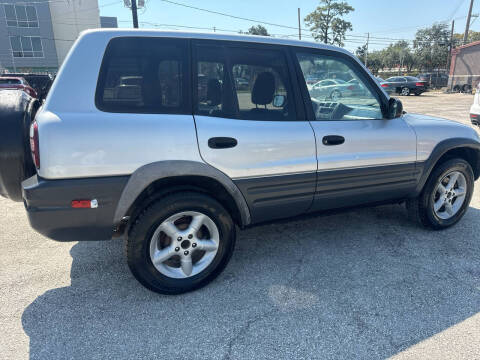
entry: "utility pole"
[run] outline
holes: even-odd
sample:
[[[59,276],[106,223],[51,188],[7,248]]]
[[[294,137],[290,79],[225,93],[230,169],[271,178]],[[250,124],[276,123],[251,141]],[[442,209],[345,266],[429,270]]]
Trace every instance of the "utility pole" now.
[[[369,39],[369,33],[367,33],[367,37],[366,48],[364,59],[365,65],[366,68],[368,64],[368,55]]]
[[[301,23],[300,12],[300,8],[298,8],[298,26],[299,40],[301,40]]]
[[[447,57],[447,64],[446,68],[447,72],[449,72],[451,57],[452,52],[453,48],[453,44],[454,32],[455,21],[453,19],[452,21],[451,34],[450,38],[449,49]]]
[[[467,19],[465,31],[463,40],[463,44],[466,44],[468,39],[469,28],[471,19],[472,11],[474,0],[471,0],[468,14]]]
[[[131,0],[131,9],[132,13],[133,25],[134,28],[138,28],[138,22],[137,5],[137,0]]]

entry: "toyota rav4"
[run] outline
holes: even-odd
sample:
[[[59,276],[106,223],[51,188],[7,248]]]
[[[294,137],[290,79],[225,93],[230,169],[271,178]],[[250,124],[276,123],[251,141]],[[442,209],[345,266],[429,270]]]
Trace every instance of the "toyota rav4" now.
[[[14,200],[23,201],[32,227],[49,238],[62,241],[109,239],[115,236],[124,236],[128,265],[136,278],[151,290],[168,294],[185,292],[206,285],[224,269],[233,252],[237,228],[314,212],[370,204],[405,202],[408,214],[425,226],[435,229],[447,228],[459,221],[468,209],[476,180],[480,175],[480,141],[475,129],[452,121],[405,113],[401,102],[389,96],[355,57],[343,49],[321,44],[264,37],[132,30],[97,30],[83,33],[70,51],[44,103],[35,115],[35,108],[23,97],[10,96],[10,106],[3,110],[4,117],[3,148],[0,163],[0,193]],[[313,77],[319,78],[318,86],[312,87],[307,81]],[[30,150],[25,150],[23,139],[29,135]],[[363,91],[354,91],[352,82]]]

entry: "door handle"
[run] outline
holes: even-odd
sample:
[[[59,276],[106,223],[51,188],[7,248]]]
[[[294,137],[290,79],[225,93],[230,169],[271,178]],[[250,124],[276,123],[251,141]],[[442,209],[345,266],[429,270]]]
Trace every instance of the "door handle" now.
[[[344,144],[343,143],[345,142],[345,138],[343,136],[335,135],[329,135],[324,137],[323,136],[322,143],[327,146],[338,145]]]
[[[236,139],[235,138],[227,137],[213,137],[208,140],[208,146],[213,149],[220,149],[231,148],[235,147],[238,143]]]

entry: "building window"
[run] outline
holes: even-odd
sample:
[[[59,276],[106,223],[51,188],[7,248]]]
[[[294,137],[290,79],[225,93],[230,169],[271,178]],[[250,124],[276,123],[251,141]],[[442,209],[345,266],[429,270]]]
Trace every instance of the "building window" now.
[[[11,36],[10,41],[12,52],[14,57],[36,57],[34,58],[44,57],[43,49],[40,37],[36,36]]]
[[[34,6],[28,5],[18,5],[4,4],[7,26],[26,27],[35,28],[39,27],[39,24],[36,9]]]

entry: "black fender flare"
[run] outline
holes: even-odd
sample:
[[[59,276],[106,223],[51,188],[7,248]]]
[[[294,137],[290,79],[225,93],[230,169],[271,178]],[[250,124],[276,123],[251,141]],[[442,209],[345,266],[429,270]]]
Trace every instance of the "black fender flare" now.
[[[418,196],[421,192],[431,173],[434,168],[443,155],[452,150],[456,149],[467,148],[477,150],[477,162],[476,166],[477,172],[475,181],[479,176],[478,172],[480,169],[480,142],[470,138],[451,138],[442,141],[437,144],[428,158],[425,162],[417,164],[419,172],[419,180],[415,192],[415,196]]]
[[[233,198],[240,213],[242,225],[245,226],[249,225],[251,221],[250,212],[245,199],[238,188],[229,177],[217,169],[208,164],[196,161],[180,160],[168,160],[151,163],[138,168],[130,177],[120,197],[114,216],[114,224],[119,224],[137,198],[149,185],[158,180],[171,177],[186,176],[201,176],[210,178],[220,183]]]

